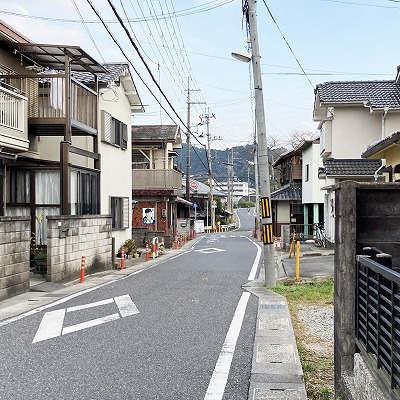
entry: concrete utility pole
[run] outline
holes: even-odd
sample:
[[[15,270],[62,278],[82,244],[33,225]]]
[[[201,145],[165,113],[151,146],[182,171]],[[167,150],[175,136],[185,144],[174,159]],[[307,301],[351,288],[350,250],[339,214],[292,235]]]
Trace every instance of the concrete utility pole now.
[[[208,172],[210,192],[209,195],[210,205],[211,223],[211,227],[215,227],[215,208],[212,206],[213,202],[213,179],[212,170],[211,147],[211,138],[209,130],[209,123],[210,118],[215,118],[215,116],[213,113],[210,117],[209,112],[209,108],[208,111],[204,116],[200,116],[201,120],[205,119],[205,123],[207,127],[207,141],[208,163]]]
[[[190,152],[191,148],[190,141],[191,130],[190,121],[190,105],[195,104],[206,104],[203,102],[190,102],[190,92],[193,91],[200,91],[198,90],[190,89],[189,84],[189,82],[190,78],[188,78],[187,101],[187,129],[188,129],[186,141],[187,146],[186,163],[186,200],[190,202]],[[190,216],[190,208],[189,210],[189,218]]]
[[[256,121],[258,148],[258,158],[260,185],[261,219],[262,229],[262,236],[264,247],[265,283],[267,287],[276,287],[274,251],[274,243],[272,229],[272,216],[270,204],[270,181],[268,159],[268,153],[266,129],[262,85],[262,81],[259,48],[256,13],[256,0],[247,0],[246,2],[248,7],[246,16],[249,29],[252,53],[251,58],[253,70],[255,98]]]

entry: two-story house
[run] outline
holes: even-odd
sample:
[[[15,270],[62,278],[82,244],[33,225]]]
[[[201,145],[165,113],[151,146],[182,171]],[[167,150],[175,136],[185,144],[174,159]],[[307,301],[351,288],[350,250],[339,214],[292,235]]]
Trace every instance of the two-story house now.
[[[278,158],[272,165],[273,168],[279,170],[280,184],[279,189],[271,193],[271,200],[273,227],[274,236],[281,236],[281,226],[286,225],[295,224],[300,225],[304,224],[304,208],[301,202],[302,198],[302,165],[301,150],[296,148],[281,154]]]
[[[325,197],[324,201],[325,213],[325,229],[328,240],[334,243],[334,193],[332,189],[335,184],[343,180],[374,181],[377,171],[381,171],[382,164],[380,160],[361,160],[361,155],[370,145],[386,138],[400,127],[400,78],[398,70],[395,80],[377,81],[329,82],[318,84],[315,90],[314,121],[319,122],[319,126],[321,138],[320,152],[324,165],[319,176],[324,181]]]
[[[322,183],[318,180],[318,168],[323,165],[319,153],[319,147],[320,143],[319,139],[305,139],[292,150],[282,154],[274,163],[273,166],[279,172],[275,175],[280,177],[280,182],[281,188],[271,193],[271,200],[273,212],[273,219],[275,236],[281,236],[281,225],[291,225],[292,229],[307,236],[312,236],[314,232],[313,224],[320,223],[323,219],[324,212],[323,207],[323,193],[321,190]]]
[[[0,22],[0,157],[1,161],[0,202],[1,216],[31,216],[31,230],[40,244],[46,244],[46,217],[54,215],[87,215],[112,214],[113,235],[117,244],[131,237],[131,115],[135,112],[142,112],[143,108],[127,64],[100,64],[78,46],[33,43],[5,23]]]
[[[178,231],[178,220],[187,218],[187,208],[192,204],[183,198],[182,181],[183,174],[174,163],[174,159],[178,155],[176,151],[182,147],[181,131],[178,125],[144,125],[140,126],[132,126],[132,192],[134,208],[132,218],[133,231],[144,229],[149,232],[163,232],[164,236],[174,237]]]

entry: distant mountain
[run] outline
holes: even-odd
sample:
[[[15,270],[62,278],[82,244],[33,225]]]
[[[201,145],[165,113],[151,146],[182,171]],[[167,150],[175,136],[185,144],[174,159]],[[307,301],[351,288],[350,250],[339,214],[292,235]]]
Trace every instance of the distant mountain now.
[[[254,163],[254,146],[249,144],[243,146],[238,146],[223,150],[219,150],[211,149],[212,166],[212,170],[214,178],[217,182],[226,182],[228,179],[228,164],[233,164],[234,175],[234,179],[240,181],[250,181],[250,187],[255,187],[254,170],[254,166],[248,163]],[[208,179],[208,162],[206,152],[204,148],[192,147],[190,154],[191,175],[195,179],[201,182],[206,183]],[[186,160],[187,156],[186,151],[187,148],[186,143],[182,143],[182,149],[178,151],[179,155],[175,161],[178,166],[186,175]],[[269,150],[269,155],[270,163],[276,160],[278,156],[287,150],[282,148],[277,150]]]

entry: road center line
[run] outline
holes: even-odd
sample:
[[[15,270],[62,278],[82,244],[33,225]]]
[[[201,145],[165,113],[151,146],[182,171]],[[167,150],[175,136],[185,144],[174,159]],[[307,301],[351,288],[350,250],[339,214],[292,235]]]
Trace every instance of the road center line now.
[[[238,304],[233,318],[224,342],[211,379],[205,396],[203,400],[222,400],[226,385],[237,341],[241,328],[250,294],[249,292],[244,292],[241,297]]]

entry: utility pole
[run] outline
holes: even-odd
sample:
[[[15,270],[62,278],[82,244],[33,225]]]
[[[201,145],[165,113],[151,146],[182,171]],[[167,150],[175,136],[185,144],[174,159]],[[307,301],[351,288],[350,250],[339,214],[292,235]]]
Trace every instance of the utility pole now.
[[[253,70],[255,98],[256,122],[258,145],[258,159],[260,183],[261,219],[264,250],[265,284],[268,287],[276,287],[275,265],[272,226],[272,216],[270,204],[270,181],[268,159],[268,154],[266,130],[262,82],[259,48],[256,13],[256,0],[246,0],[248,8],[246,17],[249,29],[251,44],[252,54],[251,58]]]
[[[186,200],[190,202],[190,152],[191,148],[190,139],[191,134],[190,117],[190,105],[193,104],[204,104],[204,102],[190,102],[190,91],[200,91],[198,90],[190,89],[189,84],[189,82],[190,78],[188,78],[187,101],[187,130],[188,128],[186,142],[187,147],[186,162]],[[190,208],[189,210],[189,218],[190,216]]]
[[[208,172],[210,192],[209,195],[210,206],[211,222],[212,229],[215,225],[215,209],[213,206],[213,179],[212,170],[211,147],[211,138],[209,130],[209,123],[210,118],[215,118],[215,116],[213,113],[210,117],[209,112],[209,108],[207,114],[200,116],[201,121],[205,118],[205,123],[207,127],[207,141],[208,163]]]

